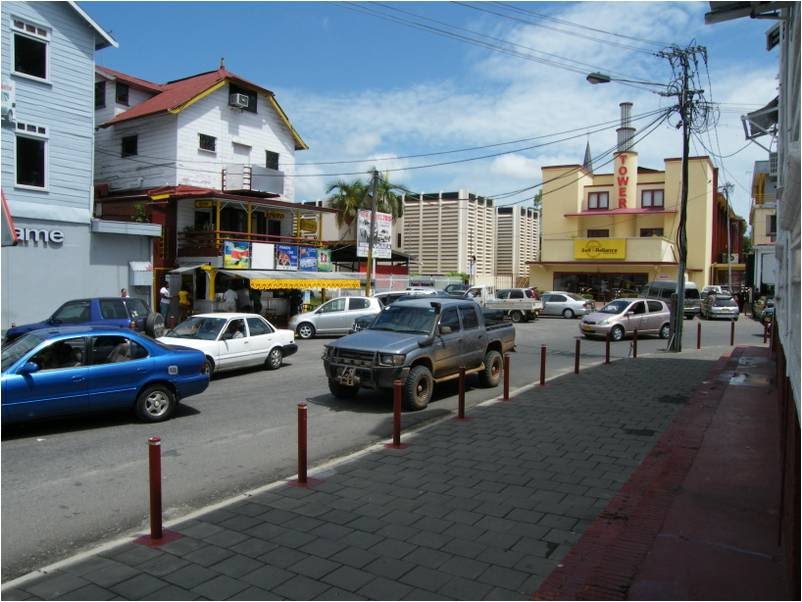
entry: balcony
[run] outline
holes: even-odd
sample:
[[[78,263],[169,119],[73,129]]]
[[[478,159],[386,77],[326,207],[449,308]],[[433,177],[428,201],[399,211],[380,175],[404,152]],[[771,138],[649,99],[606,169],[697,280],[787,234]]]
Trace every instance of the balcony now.
[[[185,231],[178,234],[177,239],[177,257],[210,257],[223,256],[223,242],[228,241],[313,246],[324,246],[321,241],[314,238],[271,235],[218,230],[219,231]]]
[[[222,190],[227,192],[250,191],[273,193],[280,195],[284,195],[284,172],[260,166],[229,164],[222,171]]]
[[[573,238],[543,238],[540,253],[540,261],[544,263],[564,262],[569,263],[581,262],[586,263],[607,263],[611,262],[620,263],[677,263],[677,255],[674,243],[670,239],[654,236],[656,237],[639,237],[608,239],[597,239],[601,242],[607,240],[625,241],[624,258],[619,258],[607,260],[603,259],[585,258],[577,259],[575,255],[575,241],[587,239]]]

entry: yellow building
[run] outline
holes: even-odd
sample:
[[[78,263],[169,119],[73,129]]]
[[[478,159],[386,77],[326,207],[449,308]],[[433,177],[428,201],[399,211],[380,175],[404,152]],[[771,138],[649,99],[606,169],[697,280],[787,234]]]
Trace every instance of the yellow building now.
[[[565,290],[577,292],[591,292],[599,299],[609,298],[623,288],[623,294],[634,294],[646,283],[659,279],[677,281],[678,255],[676,240],[680,213],[681,158],[666,158],[662,171],[638,166],[638,153],[632,150],[631,142],[634,132],[629,123],[630,103],[622,103],[622,125],[619,129],[619,144],[611,173],[594,173],[586,157],[586,165],[547,166],[542,168],[543,188],[541,220],[541,245],[539,261],[530,263],[530,285],[543,290]],[[689,159],[689,186],[687,212],[687,238],[688,244],[686,278],[701,288],[712,283],[715,271],[711,268],[726,248],[726,240],[722,240],[719,201],[724,198],[717,192],[717,170],[707,156]]]

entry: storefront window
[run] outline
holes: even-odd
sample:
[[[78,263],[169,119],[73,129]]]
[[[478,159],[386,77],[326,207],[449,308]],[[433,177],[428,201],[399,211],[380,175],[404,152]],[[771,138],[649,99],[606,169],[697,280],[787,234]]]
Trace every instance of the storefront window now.
[[[588,238],[609,238],[609,229],[588,229],[587,234]]]
[[[620,297],[637,297],[640,289],[649,282],[648,273],[587,273],[555,272],[553,286],[554,290],[593,295],[594,300],[607,301]]]
[[[649,237],[656,236],[661,237],[665,234],[663,228],[640,228],[640,237]]]

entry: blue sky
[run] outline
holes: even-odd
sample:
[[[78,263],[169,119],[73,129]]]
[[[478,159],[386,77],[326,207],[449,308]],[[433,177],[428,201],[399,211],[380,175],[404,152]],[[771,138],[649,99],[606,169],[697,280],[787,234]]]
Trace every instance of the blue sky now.
[[[581,162],[587,140],[596,156],[615,144],[615,126],[593,127],[619,119],[619,102],[632,101],[635,116],[667,106],[668,100],[648,91],[619,84],[591,86],[583,78],[588,71],[601,70],[628,79],[667,82],[671,76],[667,61],[649,54],[668,44],[687,45],[693,41],[708,48],[710,82],[704,64],[700,66],[707,99],[721,104],[718,125],[693,143],[691,154],[709,154],[701,144],[724,157],[713,162],[723,169],[720,180],[734,183],[732,199],[736,212],[747,218],[752,162],[766,159],[766,152],[754,144],[727,158],[746,145],[739,115],[762,106],[776,94],[777,51],[766,52],[764,34],[773,22],[742,19],[709,27],[703,23],[708,3],[561,2],[489,3],[415,2],[362,4],[375,14],[348,8],[340,2],[81,2],[81,6],[119,42],[120,48],[98,52],[97,63],[159,83],[216,68],[223,56],[228,69],[273,91],[311,150],[297,153],[297,163],[360,160],[352,164],[298,166],[297,193],[298,200],[321,198],[337,174],[369,170],[372,165],[394,170],[506,151],[505,155],[447,166],[388,172],[389,178],[420,192],[462,189],[490,196],[537,185],[543,165]],[[681,155],[680,133],[665,123],[639,144],[640,165],[661,169],[663,158]],[[503,53],[377,17],[376,13],[438,28],[454,35],[471,35],[508,50],[563,64],[564,68]],[[575,129],[572,139],[554,143],[559,136],[478,151],[418,158],[394,158],[504,142]],[[499,202],[527,202],[532,190]],[[526,151],[522,147],[549,141],[553,144]],[[635,123],[645,129],[649,119]]]

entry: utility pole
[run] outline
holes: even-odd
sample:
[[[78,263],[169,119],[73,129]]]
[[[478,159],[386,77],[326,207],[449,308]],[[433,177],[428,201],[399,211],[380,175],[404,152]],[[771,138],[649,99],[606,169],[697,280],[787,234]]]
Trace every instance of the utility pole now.
[[[727,219],[727,252],[728,274],[728,288],[731,294],[733,293],[732,282],[732,264],[731,241],[731,232],[730,211],[729,194],[732,184],[726,183],[723,187],[725,192]]]
[[[373,261],[374,236],[376,219],[377,203],[377,196],[378,182],[379,174],[375,167],[372,172],[371,201],[371,211],[368,246],[368,252],[366,270],[366,276],[365,295],[370,296],[372,292],[372,281],[374,276]]]

